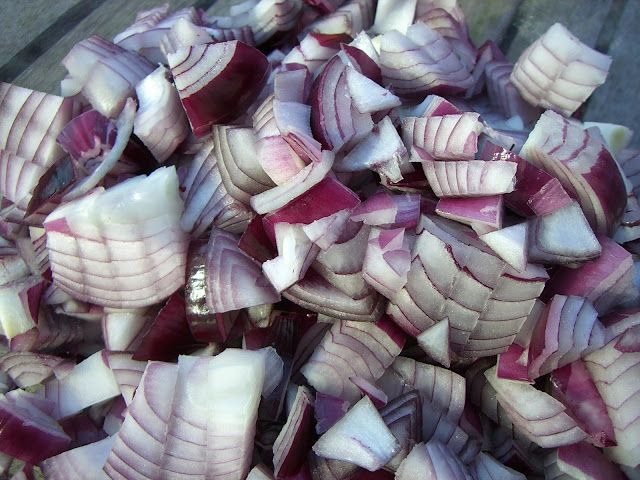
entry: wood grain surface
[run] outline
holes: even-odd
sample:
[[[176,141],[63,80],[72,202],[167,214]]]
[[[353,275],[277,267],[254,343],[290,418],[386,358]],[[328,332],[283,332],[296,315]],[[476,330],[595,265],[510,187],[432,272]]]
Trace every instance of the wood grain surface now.
[[[640,86],[640,61],[635,51],[640,39],[640,0],[458,0],[466,14],[472,39],[479,45],[489,38],[497,42],[513,62],[522,50],[556,21],[562,22],[585,43],[613,56],[614,60],[607,83],[598,89],[584,108],[586,119],[623,123],[638,132],[633,144],[640,145],[640,115],[638,105]],[[47,92],[58,93],[60,81],[66,72],[58,63],[74,44],[92,34],[99,34],[109,39],[132,23],[136,12],[161,4],[163,0],[0,0],[3,14],[0,18],[0,80]],[[241,0],[168,0],[173,9],[193,5],[217,13],[224,11],[227,5]]]

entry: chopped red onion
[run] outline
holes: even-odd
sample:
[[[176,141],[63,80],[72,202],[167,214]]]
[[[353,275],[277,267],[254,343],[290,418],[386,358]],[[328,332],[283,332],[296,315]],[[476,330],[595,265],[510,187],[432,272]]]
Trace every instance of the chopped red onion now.
[[[476,458],[472,466],[473,470],[474,478],[478,480],[526,480],[525,476],[519,472],[506,466],[487,453],[481,452]]]
[[[306,66],[309,72],[314,75],[318,72],[325,62],[335,55],[340,49],[341,42],[349,42],[350,36],[343,34],[325,34],[310,32],[301,39],[299,44],[292,49],[283,60],[283,65],[293,65],[297,64]]]
[[[0,333],[10,341],[14,338],[31,330],[38,324],[40,302],[45,285],[42,279],[32,276],[20,280],[0,287]]]
[[[374,18],[375,2],[372,0],[347,0],[338,9],[315,22],[311,24],[308,28],[314,32],[325,34],[345,34],[353,37],[359,32],[366,30],[372,25]]]
[[[555,110],[566,116],[571,116],[599,85],[604,84],[611,62],[611,57],[590,48],[573,35],[563,24],[555,23],[539,38],[522,53],[515,65],[510,78],[525,100],[533,105]]]
[[[401,5],[397,5],[393,0],[380,0],[377,2],[375,19],[372,29],[375,33],[382,34],[394,30],[399,32],[406,33],[407,29],[413,24],[415,13],[417,0],[404,1]]]
[[[450,325],[447,317],[429,327],[417,336],[416,338],[420,346],[430,358],[436,361],[447,368],[450,368],[452,353],[450,347]]]
[[[529,224],[524,222],[480,235],[479,239],[487,245],[502,259],[517,271],[521,272],[526,269],[528,261],[528,248],[527,250],[528,228]]]
[[[436,213],[442,217],[451,219],[471,226],[477,233],[478,230],[487,231],[494,231],[502,228],[503,206],[503,195],[492,195],[473,198],[443,198],[439,199],[436,209]]]
[[[407,282],[407,275],[410,268],[411,259],[410,252],[410,238],[405,233],[405,228],[386,230],[372,228],[370,233],[362,269],[362,275],[366,282],[383,295],[389,298],[402,289]]]
[[[46,479],[57,480],[73,480],[87,478],[91,478],[96,480],[100,480],[108,478],[102,470],[116,437],[107,437],[107,438],[82,446],[72,449],[49,458],[41,463],[42,471]]]
[[[50,355],[27,352],[8,352],[0,357],[0,370],[8,375],[20,389],[36,385],[41,383],[52,375],[58,366],[65,361],[63,358]]]
[[[412,228],[417,225],[420,212],[420,197],[415,194],[409,194],[393,195],[386,191],[382,190],[377,192],[355,208],[351,216],[352,222],[363,222],[368,225],[374,225],[383,228]]]
[[[34,191],[39,184],[42,177],[45,173],[46,169],[36,163],[23,158],[5,150],[0,150],[0,185],[2,193],[2,197],[3,207],[1,211],[4,218],[18,222],[23,220],[32,200]]]
[[[545,478],[556,478],[565,476],[589,478],[603,478],[614,480],[625,480],[625,475],[597,449],[583,441],[572,445],[561,446],[547,455],[544,462],[545,472]]]
[[[492,106],[502,113],[507,118],[518,116],[525,124],[529,124],[538,119],[543,110],[531,105],[524,100],[513,83],[510,78],[513,68],[512,64],[506,60],[501,60],[495,59],[488,62],[485,67],[485,71],[487,91]]]
[[[139,384],[143,373],[146,366],[146,362],[138,361],[133,358],[132,354],[123,352],[111,352],[103,351],[103,357],[106,364],[111,369],[127,406],[131,403],[134,394]]]
[[[414,446],[409,454],[400,465],[394,477],[398,480],[411,480],[417,478],[432,478],[436,480],[444,479],[459,480],[470,480],[473,478],[469,472],[468,468],[444,445],[437,441],[429,441],[427,444],[421,443]]]

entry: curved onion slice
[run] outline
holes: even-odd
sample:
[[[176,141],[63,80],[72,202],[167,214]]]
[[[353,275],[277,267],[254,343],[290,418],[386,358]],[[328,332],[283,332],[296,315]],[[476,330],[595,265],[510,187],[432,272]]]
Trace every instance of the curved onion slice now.
[[[179,96],[173,85],[169,80],[169,71],[162,66],[136,84],[136,92],[139,104],[134,121],[134,132],[151,152],[159,163],[164,162],[187,136],[189,132],[188,122],[180,104]]]
[[[132,358],[132,354],[123,352],[111,352],[103,351],[103,357],[106,364],[111,369],[127,406],[130,404],[134,395],[146,366],[146,362],[138,361]]]
[[[386,297],[391,297],[405,286],[407,280],[407,275],[410,268],[410,241],[403,228],[388,230],[383,230],[373,227],[370,232],[367,248],[363,264],[363,278],[375,289]]]
[[[365,396],[359,401],[339,420],[328,431],[323,434],[313,446],[313,451],[321,457],[350,462],[371,471],[376,471],[390,461],[399,450],[400,445],[386,425],[370,399]]]
[[[18,387],[23,388],[29,387],[41,383],[52,375],[58,366],[65,361],[63,358],[50,355],[27,352],[8,352],[0,357],[0,370],[8,375],[15,383]]]
[[[238,239],[232,234],[214,228],[211,233],[209,241],[206,262],[206,278],[207,300],[208,305],[215,314],[263,304],[276,303],[279,299],[279,295],[263,275],[259,265],[238,248]]]
[[[430,441],[426,444],[422,443],[416,444],[409,454],[400,465],[395,477],[398,480],[411,480],[419,478],[428,478],[436,480],[470,480],[473,478],[466,467],[457,456],[452,453],[449,448],[437,441]]]
[[[528,370],[530,379],[535,379],[552,371],[573,362],[604,345],[605,341],[605,333],[604,328],[598,320],[596,311],[591,303],[583,297],[574,296],[554,295],[533,330],[528,351]]]
[[[387,395],[390,401],[411,390],[418,390],[422,405],[422,421],[421,430],[423,439],[435,439],[447,442],[456,427],[461,417],[465,401],[465,381],[463,377],[451,371],[441,367],[421,363],[405,357],[398,357],[377,384]]]
[[[335,11],[325,16],[308,27],[312,31],[324,34],[344,34],[353,36],[360,32],[369,28],[373,24],[374,16],[375,2],[372,0],[348,0]]]
[[[533,105],[555,110],[568,117],[572,115],[600,84],[604,84],[612,59],[608,56],[588,47],[577,38],[562,24],[556,23],[522,53],[515,65],[510,78],[525,100]]]
[[[402,119],[402,133],[405,144],[420,147],[430,158],[444,160],[473,160],[477,152],[477,144],[478,138],[483,128],[482,124],[479,120],[479,114],[467,112],[463,113],[423,117],[408,117]]]
[[[612,423],[615,435],[616,446],[605,449],[605,454],[617,463],[634,468],[640,464],[640,441],[637,433],[640,423],[638,400],[640,395],[638,395],[639,385],[637,380],[640,369],[640,352],[621,352],[616,349],[616,338],[606,345],[585,358],[585,364],[606,406],[607,412]]]
[[[420,197],[415,194],[406,194],[395,195],[383,190],[376,193],[363,202],[354,209],[350,218],[354,222],[363,222],[368,225],[374,225],[383,228],[412,228],[417,225],[420,212]]]
[[[474,478],[478,480],[523,480],[527,479],[524,475],[504,465],[488,454],[481,452],[476,458],[472,466],[474,473]]]
[[[565,406],[549,395],[526,383],[511,380],[501,379],[496,376],[496,367],[493,367],[485,372],[485,376],[497,394],[497,399],[507,416],[526,438],[544,448],[548,448],[571,444],[584,439],[587,435],[567,413]]]
[[[82,446],[76,448],[46,459],[41,465],[42,471],[46,479],[57,480],[80,480],[90,478],[94,480],[105,480],[109,478],[102,470],[115,439],[115,437],[108,437],[102,440]]]
[[[526,125],[536,120],[542,112],[541,109],[531,105],[524,100],[509,77],[510,77],[514,66],[509,62],[505,60],[494,59],[486,64],[484,70],[486,79],[487,91],[491,104],[503,114],[507,119],[518,115]]]
[[[560,478],[568,476],[572,478],[583,478],[591,480],[601,479],[622,480],[626,478],[619,469],[602,454],[599,450],[584,442],[580,442],[573,445],[562,446],[549,453],[545,458],[544,462],[545,472],[545,478]]]
[[[503,195],[491,195],[474,198],[439,198],[436,208],[436,213],[440,216],[454,220],[460,223],[469,225],[478,233],[485,232],[489,233],[500,229],[502,225],[503,209]]]
[[[169,65],[184,108],[194,133],[198,136],[206,135],[213,124],[227,122],[237,117],[256,99],[266,82],[270,69],[268,60],[261,52],[241,42],[232,41],[219,43],[199,45],[181,49],[168,56]]]
[[[422,438],[422,411],[420,397],[418,392],[414,390],[401,395],[388,403],[380,410],[380,414],[388,427],[400,444],[400,449],[396,455],[388,462],[385,468],[389,470],[396,471],[403,459],[407,456],[412,449],[414,445],[420,442]]]
[[[298,64],[306,66],[312,75],[317,73],[324,63],[336,54],[340,49],[341,42],[348,42],[350,38],[349,36],[342,34],[333,35],[309,32],[301,39],[299,44],[292,49],[282,61],[283,65]]]
[[[21,221],[24,217],[33,197],[34,191],[39,184],[42,176],[45,175],[46,169],[34,162],[13,154],[9,151],[4,150],[0,150],[0,185],[1,197],[2,203],[7,206],[2,209],[2,217],[10,220]],[[6,205],[7,201],[10,205]]]
[[[54,282],[73,297],[99,305],[121,308],[131,308],[151,305],[167,297],[184,283],[188,237],[178,223],[183,206],[178,194],[178,180],[174,167],[157,169],[148,177],[136,177],[107,190],[97,189],[90,195],[65,204],[48,216],[44,223]]]
[[[20,390],[16,390],[0,396],[0,423],[4,426],[0,431],[0,450],[6,454],[31,464],[35,464],[68,448],[71,440],[61,427],[50,415],[52,403],[36,395]]]
[[[10,341],[14,338],[28,332],[38,324],[41,298],[44,287],[42,279],[35,277],[27,277],[15,282],[0,287],[0,332]]]
[[[399,353],[404,344],[404,340],[401,334],[390,320],[384,317],[376,323],[366,322],[340,321],[335,323],[314,351],[308,362],[302,367],[301,372],[310,384],[319,392],[346,399],[353,403],[361,396],[359,389],[348,378],[353,377],[360,377],[372,382],[378,379]]]
[[[608,414],[603,400],[592,378],[583,361],[579,360],[552,372],[550,378],[550,393],[568,408],[567,412],[578,421],[585,432],[589,434],[588,441],[599,447],[603,447],[615,445],[615,436],[611,420]]]
[[[520,155],[540,168],[557,177],[570,195],[579,201],[586,217],[596,233],[611,233],[621,218],[626,205],[626,190],[620,170],[600,137],[589,130],[584,130],[579,126],[551,111],[547,111],[541,116],[522,149]]]

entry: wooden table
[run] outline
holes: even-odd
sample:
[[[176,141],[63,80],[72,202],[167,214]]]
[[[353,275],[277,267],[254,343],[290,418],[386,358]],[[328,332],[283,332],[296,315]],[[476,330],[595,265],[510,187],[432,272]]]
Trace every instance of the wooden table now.
[[[472,37],[478,45],[488,37],[498,42],[511,60],[515,61],[522,50],[556,21],[562,22],[585,43],[613,56],[614,60],[607,83],[596,91],[586,106],[585,116],[587,120],[620,123],[628,126],[638,132],[632,144],[640,147],[640,62],[636,51],[640,42],[640,0],[458,0],[466,13]],[[0,0],[2,15],[0,19],[0,80],[56,94],[66,71],[58,63],[76,42],[95,33],[110,39],[132,22],[136,12],[161,4],[163,0],[5,0]],[[213,0],[168,0],[174,9],[190,5],[208,8]]]

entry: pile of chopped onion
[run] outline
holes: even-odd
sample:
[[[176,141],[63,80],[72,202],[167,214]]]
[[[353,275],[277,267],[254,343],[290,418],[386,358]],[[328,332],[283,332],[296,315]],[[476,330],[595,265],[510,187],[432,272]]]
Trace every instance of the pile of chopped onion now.
[[[477,48],[469,37],[464,14],[454,0],[247,0],[214,17],[195,7],[172,12],[167,4],[140,13],[113,41],[94,36],[75,45],[62,61],[68,71],[59,96],[4,83],[0,85],[0,470],[1,478],[93,479],[408,480],[423,479],[640,479],[640,295],[636,278],[640,218],[639,151],[627,149],[633,133],[624,126],[582,122],[574,114],[606,77],[612,59],[584,45],[562,25],[554,24],[512,64],[492,41]]]

